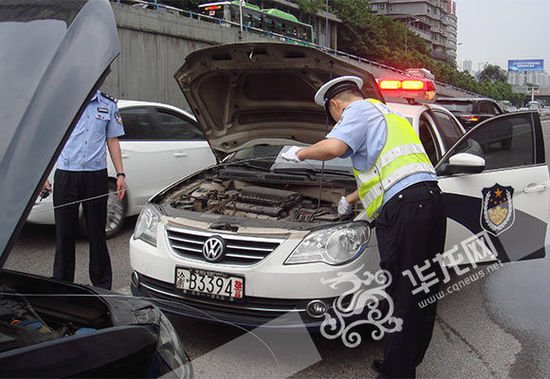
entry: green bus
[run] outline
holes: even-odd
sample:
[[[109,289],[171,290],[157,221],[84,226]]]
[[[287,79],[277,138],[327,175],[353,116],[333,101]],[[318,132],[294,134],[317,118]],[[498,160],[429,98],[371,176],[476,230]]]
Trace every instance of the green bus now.
[[[303,44],[313,43],[313,29],[311,25],[301,22],[292,14],[276,9],[261,9],[257,6],[252,4],[236,1],[222,1],[199,5],[200,13],[216,19],[222,24],[236,26],[240,25],[240,7],[242,10],[242,21],[243,29],[254,32],[260,32],[270,37],[288,42]]]

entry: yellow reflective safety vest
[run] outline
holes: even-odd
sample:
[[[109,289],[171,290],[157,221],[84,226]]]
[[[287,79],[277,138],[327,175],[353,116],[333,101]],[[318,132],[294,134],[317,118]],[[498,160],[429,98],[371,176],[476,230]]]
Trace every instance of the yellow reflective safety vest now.
[[[361,171],[354,169],[354,173],[359,191],[359,197],[370,220],[377,217],[383,201],[384,193],[394,185],[407,176],[418,173],[430,173],[435,174],[435,170],[428,157],[418,136],[408,121],[393,112],[377,99],[365,99],[371,103],[384,115],[387,126],[387,140],[373,167],[366,171]]]

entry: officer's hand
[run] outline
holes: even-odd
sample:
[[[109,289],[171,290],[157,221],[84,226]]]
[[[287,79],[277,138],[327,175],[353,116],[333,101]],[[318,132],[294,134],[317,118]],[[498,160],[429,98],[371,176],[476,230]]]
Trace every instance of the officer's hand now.
[[[286,152],[281,155],[282,158],[288,161],[295,162],[297,163],[301,161],[300,160],[297,156],[296,153],[302,148],[295,146],[291,146]]]
[[[43,185],[41,192],[43,192],[45,190],[49,192],[52,192],[52,188],[50,183],[48,179],[46,179],[45,183]]]
[[[46,179],[45,183],[44,183],[41,191],[39,196],[39,200],[41,201],[49,196],[49,195],[52,191],[52,188],[50,183],[48,179]]]
[[[347,202],[344,196],[342,196],[338,205],[338,214],[339,216],[343,216],[351,214],[353,209],[353,205]]]
[[[124,175],[123,177],[122,175],[117,178],[117,198],[118,200],[122,200],[124,198],[126,189],[125,180]]]

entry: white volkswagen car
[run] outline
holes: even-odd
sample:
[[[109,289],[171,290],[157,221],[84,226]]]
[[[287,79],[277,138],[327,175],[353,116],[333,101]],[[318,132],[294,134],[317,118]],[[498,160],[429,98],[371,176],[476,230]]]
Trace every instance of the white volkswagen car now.
[[[337,212],[338,199],[356,188],[350,160],[286,162],[280,156],[291,145],[310,144],[322,139],[329,129],[324,110],[313,102],[314,92],[329,78],[344,75],[359,75],[365,83],[362,89],[368,97],[383,99],[372,74],[312,48],[272,43],[254,43],[219,46],[194,52],[187,57],[176,78],[213,149],[229,155],[221,163],[182,179],[153,197],[142,210],[130,242],[133,294],[150,298],[166,310],[190,317],[249,326],[264,324],[286,327],[297,325],[292,315],[299,314],[307,327],[316,328],[326,321],[337,300],[345,298],[344,306],[359,302],[366,292],[359,287],[374,284],[365,274],[379,271],[379,258],[372,226],[364,220],[365,212],[358,208],[354,219],[339,219]],[[538,114],[530,112],[503,115],[485,122],[466,134],[453,115],[438,106],[393,104],[413,124],[438,172],[448,210],[447,252],[445,266],[544,257],[549,203],[547,187],[548,175]],[[513,129],[513,141],[510,150],[502,150],[498,131],[504,127]]]
[[[141,101],[119,100],[117,104],[124,124],[125,135],[119,137],[126,176],[127,196],[121,200],[116,199],[116,170],[108,157],[109,193],[106,232],[109,239],[121,230],[126,216],[137,215],[149,198],[176,180],[214,164],[216,160],[194,116],[176,107],[165,104]],[[55,224],[52,196],[37,200],[27,220],[28,222],[42,224]],[[49,179],[52,184],[54,170],[50,174]]]

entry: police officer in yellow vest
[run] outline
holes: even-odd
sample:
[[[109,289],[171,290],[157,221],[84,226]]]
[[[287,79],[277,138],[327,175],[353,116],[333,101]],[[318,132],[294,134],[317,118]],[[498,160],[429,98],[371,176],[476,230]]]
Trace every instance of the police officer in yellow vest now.
[[[360,199],[369,219],[375,220],[381,268],[389,271],[393,279],[387,290],[394,303],[394,316],[403,319],[403,330],[385,335],[383,360],[375,360],[372,365],[382,377],[416,377],[415,367],[421,362],[431,339],[436,312],[436,302],[421,309],[418,303],[431,294],[426,294],[421,298],[413,294],[413,286],[410,280],[401,273],[417,265],[422,266],[438,253],[443,253],[446,228],[446,216],[441,194],[433,166],[430,162],[417,135],[407,120],[378,100],[366,99],[360,89],[363,83],[360,78],[352,76],[335,78],[323,85],[315,95],[315,102],[325,108],[330,119],[337,123],[324,140],[306,148],[293,147],[281,156],[287,160],[298,161],[307,159],[328,160],[338,157],[351,157],[358,190],[342,198],[338,207],[340,215],[352,213],[352,204]],[[435,293],[439,290],[437,285],[429,288]],[[442,275],[435,266],[435,274]]]

